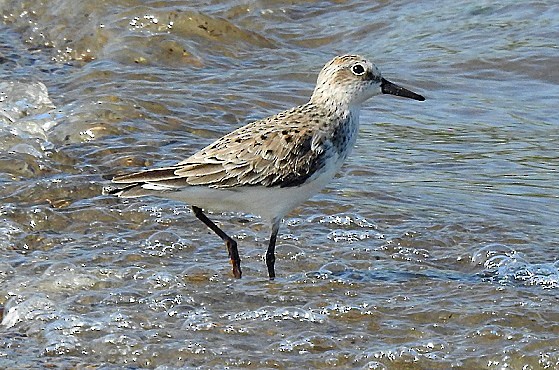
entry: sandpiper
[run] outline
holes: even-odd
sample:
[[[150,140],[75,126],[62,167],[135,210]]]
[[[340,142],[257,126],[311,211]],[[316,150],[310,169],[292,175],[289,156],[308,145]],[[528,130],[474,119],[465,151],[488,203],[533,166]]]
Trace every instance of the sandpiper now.
[[[342,165],[355,143],[359,124],[359,112],[363,102],[375,95],[388,94],[424,101],[424,97],[384,79],[375,65],[359,55],[345,55],[336,57],[326,64],[319,74],[316,86],[310,100],[305,104],[248,124],[231,132],[174,166],[151,169],[114,177],[112,182],[120,185],[106,187],[103,192],[124,197],[154,195],[182,201],[190,205],[195,216],[199,219],[224,241],[232,264],[233,276],[241,278],[241,269],[237,243],[206,216],[202,210],[218,212],[237,211],[257,214],[269,221],[271,226],[271,234],[265,258],[270,280],[275,278],[275,246],[280,223],[285,215],[327,185]]]

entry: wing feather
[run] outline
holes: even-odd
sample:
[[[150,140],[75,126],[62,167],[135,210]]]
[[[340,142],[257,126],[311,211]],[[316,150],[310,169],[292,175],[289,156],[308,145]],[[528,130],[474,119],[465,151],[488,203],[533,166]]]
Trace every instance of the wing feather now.
[[[288,187],[300,185],[323,167],[328,153],[328,146],[333,145],[320,130],[321,126],[316,114],[308,114],[313,109],[318,109],[310,103],[244,126],[226,135],[175,166],[147,171],[116,177],[113,181],[119,183],[141,182],[146,183],[157,183],[163,186],[178,187],[189,185],[202,185],[218,188],[228,188],[251,185]]]

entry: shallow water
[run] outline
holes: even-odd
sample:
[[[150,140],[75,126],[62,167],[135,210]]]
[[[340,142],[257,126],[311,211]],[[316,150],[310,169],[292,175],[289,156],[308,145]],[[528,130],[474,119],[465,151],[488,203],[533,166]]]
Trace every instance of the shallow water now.
[[[64,0],[41,1],[0,1],[0,198],[0,302],[4,307],[0,352],[0,368],[293,368],[446,369],[451,368],[532,369],[559,368],[559,258],[558,115],[559,84],[558,53],[559,8],[552,2],[363,2],[240,2],[186,3],[170,1],[79,2]],[[287,217],[281,227],[277,251],[277,280],[268,282],[263,257],[268,236],[267,225],[256,216],[239,214],[213,215],[214,219],[239,240],[244,276],[240,281],[232,279],[223,244],[191,214],[187,205],[155,198],[124,200],[101,196],[104,175],[133,171],[147,166],[172,164],[240,125],[301,103],[309,98],[318,71],[333,55],[356,52],[373,58],[386,78],[427,96],[424,103],[384,96],[371,99],[362,110],[360,136],[351,158],[330,186]]]

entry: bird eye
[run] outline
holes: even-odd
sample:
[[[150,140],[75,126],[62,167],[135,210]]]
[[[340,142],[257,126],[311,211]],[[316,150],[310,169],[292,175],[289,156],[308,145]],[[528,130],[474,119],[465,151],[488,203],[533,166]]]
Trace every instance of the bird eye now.
[[[360,64],[355,64],[351,69],[354,74],[358,76],[363,75],[365,72],[365,68]]]

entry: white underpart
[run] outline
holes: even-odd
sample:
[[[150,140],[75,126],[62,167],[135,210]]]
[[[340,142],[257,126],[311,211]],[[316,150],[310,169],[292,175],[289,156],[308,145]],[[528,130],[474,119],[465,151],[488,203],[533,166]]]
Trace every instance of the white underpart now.
[[[338,158],[332,158],[328,166],[300,186],[292,187],[278,187],[248,186],[236,188],[224,188],[220,189],[203,186],[187,186],[179,189],[155,183],[147,183],[141,186],[147,190],[153,190],[149,194],[176,200],[214,212],[226,212],[235,211],[259,215],[272,223],[280,220],[289,212],[318,192],[328,184],[344,162]]]

